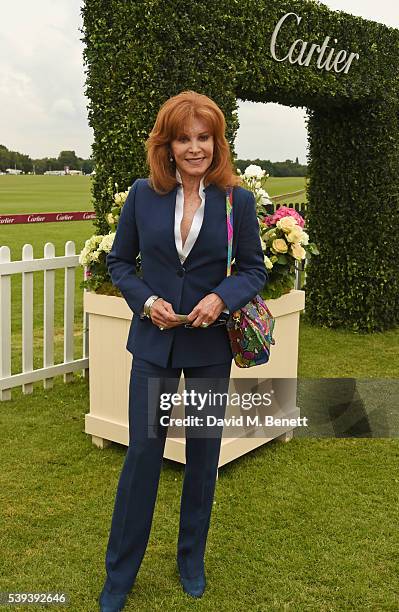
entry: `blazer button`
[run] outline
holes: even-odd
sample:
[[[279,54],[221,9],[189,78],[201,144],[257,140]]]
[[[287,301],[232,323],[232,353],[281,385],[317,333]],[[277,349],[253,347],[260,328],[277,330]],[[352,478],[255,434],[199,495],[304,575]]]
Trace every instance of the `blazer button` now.
[[[184,275],[185,270],[183,267],[182,269],[177,271],[177,275],[180,277],[183,277]]]

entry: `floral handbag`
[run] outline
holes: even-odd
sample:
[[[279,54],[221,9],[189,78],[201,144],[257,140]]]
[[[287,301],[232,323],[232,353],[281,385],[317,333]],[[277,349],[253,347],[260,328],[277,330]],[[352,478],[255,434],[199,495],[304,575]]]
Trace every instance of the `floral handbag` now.
[[[226,325],[235,362],[238,367],[245,368],[267,363],[270,355],[270,346],[276,344],[272,336],[275,324],[275,320],[267,306],[259,294],[258,294],[245,306],[231,313]],[[231,267],[233,232],[233,191],[231,187],[226,193],[226,211],[228,243],[227,276],[231,275]]]

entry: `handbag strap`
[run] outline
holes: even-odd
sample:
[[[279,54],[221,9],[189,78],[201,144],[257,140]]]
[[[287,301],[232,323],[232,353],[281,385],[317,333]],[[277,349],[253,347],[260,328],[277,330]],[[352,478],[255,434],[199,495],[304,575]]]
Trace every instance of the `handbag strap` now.
[[[226,211],[227,231],[228,243],[227,266],[227,270],[226,275],[230,277],[231,271],[232,248],[233,236],[233,188],[229,187],[226,192]]]

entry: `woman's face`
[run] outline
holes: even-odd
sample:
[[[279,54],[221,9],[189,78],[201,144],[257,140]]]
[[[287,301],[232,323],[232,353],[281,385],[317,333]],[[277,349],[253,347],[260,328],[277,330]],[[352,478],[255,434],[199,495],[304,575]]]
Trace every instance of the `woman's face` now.
[[[188,176],[194,177],[195,176],[201,177],[212,163],[214,146],[214,142],[213,135],[204,121],[196,117],[187,127],[185,131],[180,132],[175,139],[171,141],[170,145],[173,156],[176,162],[176,165],[183,179]]]

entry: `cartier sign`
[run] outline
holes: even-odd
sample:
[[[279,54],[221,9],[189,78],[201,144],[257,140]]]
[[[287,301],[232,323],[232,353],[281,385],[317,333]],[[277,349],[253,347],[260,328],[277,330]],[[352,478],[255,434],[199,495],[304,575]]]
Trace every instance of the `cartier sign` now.
[[[294,17],[298,25],[303,18],[294,13],[286,13],[279,21],[276,26],[272,35],[270,47],[272,57],[277,61],[288,61],[292,64],[297,64],[303,66],[309,66],[312,60],[317,58],[316,63],[317,68],[329,71],[333,70],[337,73],[348,73],[353,61],[359,59],[359,54],[343,50],[337,50],[334,47],[327,47],[331,37],[327,36],[321,45],[304,41],[300,38],[295,40],[284,57],[277,57],[276,45],[280,31],[283,27],[287,19]],[[334,38],[335,45],[338,41]],[[330,52],[326,53],[328,48]]]

